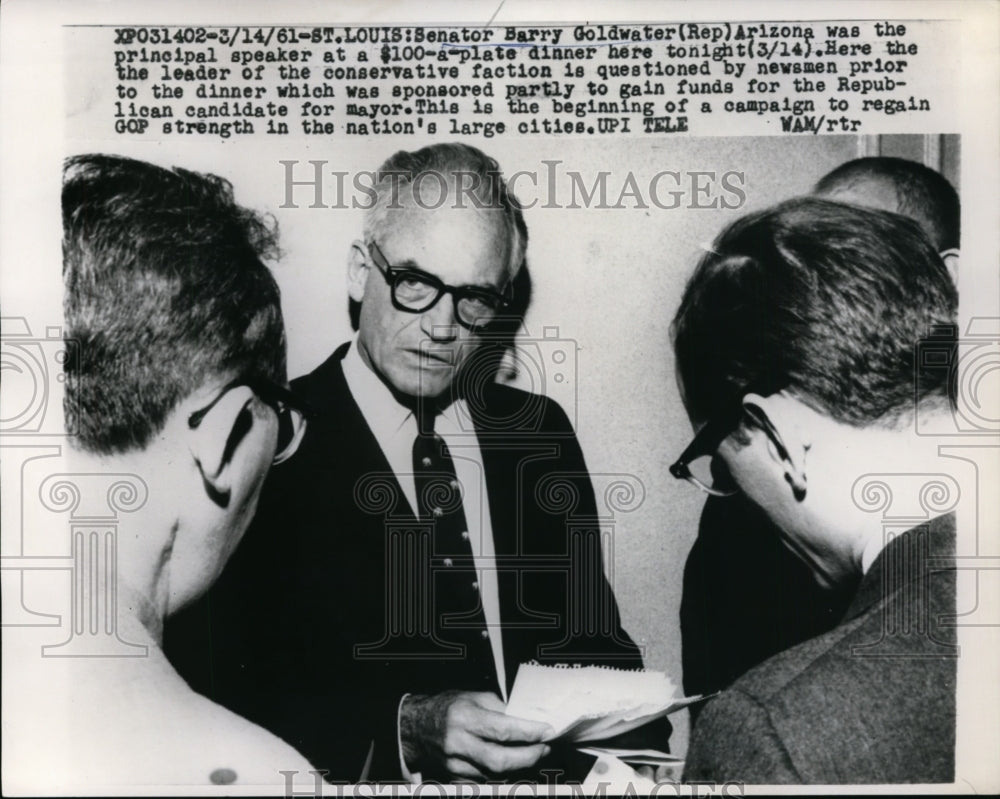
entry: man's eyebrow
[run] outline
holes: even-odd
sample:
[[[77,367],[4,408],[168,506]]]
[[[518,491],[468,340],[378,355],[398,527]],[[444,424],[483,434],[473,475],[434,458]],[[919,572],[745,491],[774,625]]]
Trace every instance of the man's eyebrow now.
[[[406,258],[399,262],[389,265],[394,269],[405,269],[417,272],[439,281],[444,282],[440,277],[420,267],[419,262],[411,258]],[[455,288],[474,289],[488,292],[494,294],[502,294],[502,288],[500,288],[488,283],[463,283]]]

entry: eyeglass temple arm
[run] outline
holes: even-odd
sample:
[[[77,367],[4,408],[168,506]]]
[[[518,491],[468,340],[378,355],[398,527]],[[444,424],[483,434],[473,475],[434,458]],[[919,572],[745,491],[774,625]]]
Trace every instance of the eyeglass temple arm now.
[[[252,389],[263,397],[269,397],[283,402],[299,411],[306,418],[312,418],[318,415],[317,411],[304,399],[289,389],[274,382],[262,380],[246,381]]]
[[[721,441],[730,425],[717,422],[708,422],[698,433],[694,439],[682,453],[676,462],[669,467],[670,472],[676,479],[688,479],[692,476],[688,464],[696,458],[710,453]]]

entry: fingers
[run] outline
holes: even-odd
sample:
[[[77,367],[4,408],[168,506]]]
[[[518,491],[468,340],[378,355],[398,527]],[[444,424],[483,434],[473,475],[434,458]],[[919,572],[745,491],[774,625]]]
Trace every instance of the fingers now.
[[[683,763],[674,762],[661,765],[656,768],[654,779],[655,782],[679,782],[681,778],[681,771]]]
[[[455,776],[481,779],[486,775],[497,776],[531,767],[550,752],[550,747],[541,741],[553,730],[546,724],[506,716],[503,712],[504,704],[494,694],[480,693],[458,696],[448,709],[447,726],[443,749],[446,756],[446,768]]]
[[[466,708],[462,726],[470,732],[482,738],[499,743],[535,743],[545,741],[553,735],[554,731],[548,724],[509,716],[503,713],[503,706],[501,702],[498,710],[488,709],[481,705],[476,708]]]
[[[463,734],[456,743],[462,752],[461,757],[483,772],[494,776],[498,776],[532,767],[550,752],[550,746],[541,743],[524,746],[500,745],[469,734]]]
[[[554,733],[547,724],[505,716],[503,702],[493,694],[480,693],[448,692],[428,697],[410,697],[403,705],[399,722],[407,766],[424,764],[432,770],[434,760],[454,778],[479,780],[500,776],[532,767],[550,752],[550,747],[543,741]]]
[[[484,709],[496,712],[503,713],[505,709],[505,705],[501,699],[495,694],[490,692],[475,692],[467,695],[469,699]]]
[[[447,758],[444,764],[446,770],[450,777],[457,779],[471,780],[477,782],[481,782],[488,779],[487,775],[465,760],[457,757]]]

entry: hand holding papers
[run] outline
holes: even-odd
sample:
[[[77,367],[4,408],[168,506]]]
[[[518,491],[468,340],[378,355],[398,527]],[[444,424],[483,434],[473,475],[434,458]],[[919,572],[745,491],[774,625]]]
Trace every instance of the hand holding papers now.
[[[548,740],[560,739],[575,743],[604,740],[634,729],[696,701],[702,697],[682,697],[667,676],[661,672],[642,670],[623,670],[593,666],[583,667],[549,666],[529,663],[520,665],[506,710],[508,715],[549,724],[555,731]]]

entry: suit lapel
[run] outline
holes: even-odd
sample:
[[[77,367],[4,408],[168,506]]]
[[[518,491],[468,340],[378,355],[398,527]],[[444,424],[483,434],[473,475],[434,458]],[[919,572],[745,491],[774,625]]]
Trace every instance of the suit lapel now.
[[[525,555],[525,544],[521,539],[522,531],[527,534],[538,519],[528,499],[530,487],[522,486],[523,466],[527,460],[550,456],[542,431],[513,430],[498,436],[495,419],[508,417],[507,408],[498,406],[502,398],[488,387],[483,387],[485,403],[470,403],[483,465],[497,565],[502,645],[508,696],[520,664],[536,656],[540,621],[531,608],[525,608],[521,569],[517,564],[519,557]],[[477,411],[490,414],[484,424]]]
[[[350,344],[344,344],[337,349],[332,356],[311,373],[292,382],[292,388],[318,411],[316,418],[311,420],[300,450],[304,460],[302,465],[308,468],[317,467],[337,474],[342,487],[346,478],[351,493],[364,489],[358,484],[367,477],[376,475],[390,486],[396,501],[386,515],[410,514],[409,504],[404,495],[401,486],[349,388],[341,366]]]

